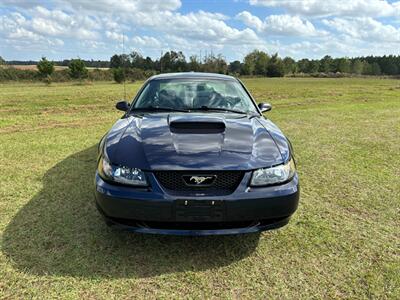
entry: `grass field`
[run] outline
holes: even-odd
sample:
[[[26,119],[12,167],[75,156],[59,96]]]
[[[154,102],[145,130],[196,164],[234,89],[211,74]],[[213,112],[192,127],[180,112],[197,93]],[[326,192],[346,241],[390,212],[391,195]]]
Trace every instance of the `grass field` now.
[[[97,83],[92,85],[54,84],[47,86],[36,84],[0,84],[0,298],[71,298],[94,299],[161,298],[263,298],[267,299],[328,298],[367,298],[400,299],[400,80],[382,79],[246,79],[245,83],[256,98],[273,103],[273,111],[267,114],[291,139],[296,153],[302,189],[300,206],[289,225],[279,230],[245,236],[187,238],[137,235],[114,231],[105,226],[95,208],[93,200],[93,176],[95,168],[96,143],[120,115],[114,108],[114,103],[122,97],[122,86],[110,83]],[[140,83],[127,85],[129,98],[135,95]]]

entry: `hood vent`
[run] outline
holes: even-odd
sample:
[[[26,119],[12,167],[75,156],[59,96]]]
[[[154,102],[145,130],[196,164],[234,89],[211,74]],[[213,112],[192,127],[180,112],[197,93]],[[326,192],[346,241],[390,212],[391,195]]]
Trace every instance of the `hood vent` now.
[[[176,121],[170,123],[170,131],[173,133],[177,133],[200,134],[210,134],[221,133],[225,131],[225,124],[222,122],[181,122],[183,121],[177,122]]]

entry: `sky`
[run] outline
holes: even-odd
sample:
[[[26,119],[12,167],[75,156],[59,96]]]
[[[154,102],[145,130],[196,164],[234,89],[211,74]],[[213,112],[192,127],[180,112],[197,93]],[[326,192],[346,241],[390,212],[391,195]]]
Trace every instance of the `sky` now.
[[[400,54],[400,1],[376,0],[194,0],[58,0],[50,1],[28,0],[0,0],[0,56],[7,60],[39,60],[43,55],[52,60],[75,58],[108,60],[115,53],[138,51],[144,56],[158,58],[162,51],[180,50],[188,57],[192,55],[221,54],[229,61],[240,60],[250,51],[257,49],[272,53],[278,52],[281,57],[290,56],[296,59],[307,58],[320,58],[327,54],[336,57],[350,57],[371,55]]]

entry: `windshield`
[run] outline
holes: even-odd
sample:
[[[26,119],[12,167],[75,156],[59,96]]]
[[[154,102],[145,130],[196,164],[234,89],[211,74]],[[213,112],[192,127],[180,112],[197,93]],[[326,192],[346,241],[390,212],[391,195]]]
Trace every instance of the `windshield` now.
[[[233,111],[249,113],[257,113],[255,106],[250,98],[239,82],[231,80],[203,79],[199,80],[193,79],[168,79],[164,80],[153,80],[148,83],[143,90],[134,104],[133,109],[159,108],[175,110],[188,110],[205,109],[212,110],[213,108],[221,110],[225,109]]]

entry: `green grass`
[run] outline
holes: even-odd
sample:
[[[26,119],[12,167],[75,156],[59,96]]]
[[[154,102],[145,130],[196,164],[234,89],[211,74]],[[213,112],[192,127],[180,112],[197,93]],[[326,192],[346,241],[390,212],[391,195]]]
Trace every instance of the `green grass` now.
[[[301,203],[289,225],[279,230],[244,236],[188,238],[138,235],[114,231],[105,226],[95,208],[93,200],[93,176],[95,167],[95,144],[120,115],[114,108],[114,103],[123,96],[122,85],[107,83],[98,83],[91,85],[53,84],[49,87],[38,84],[0,84],[0,298],[80,298],[84,299],[159,298],[326,298],[375,298],[400,299],[400,81],[384,79],[249,79],[244,81],[258,101],[272,102],[273,110],[267,114],[291,139],[295,148],[301,180]],[[133,96],[141,84],[127,85],[129,98]]]

